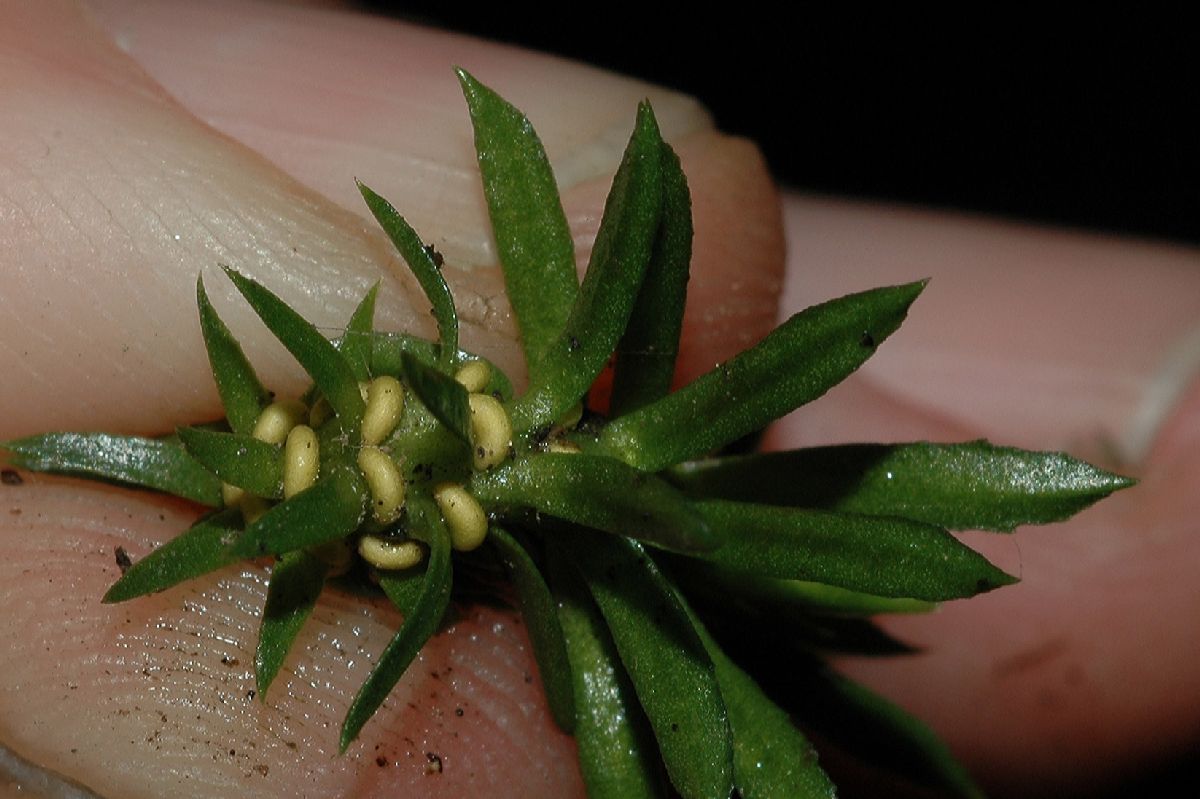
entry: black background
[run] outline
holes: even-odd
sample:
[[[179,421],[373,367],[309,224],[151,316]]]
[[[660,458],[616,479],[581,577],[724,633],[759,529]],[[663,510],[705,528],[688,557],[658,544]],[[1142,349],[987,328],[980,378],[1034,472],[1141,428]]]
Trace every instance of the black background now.
[[[1026,220],[1200,243],[1200,125],[1192,118],[1197,104],[1197,36],[1180,20],[1096,16],[1053,23],[1039,17],[998,15],[972,5],[972,20],[853,8],[830,12],[797,7],[787,22],[744,5],[738,14],[696,11],[681,18],[646,18],[655,5],[580,10],[560,16],[501,8],[461,10],[376,2],[363,8],[578,58],[695,94],[713,111],[721,128],[759,141],[780,181],[803,190],[982,212]]]

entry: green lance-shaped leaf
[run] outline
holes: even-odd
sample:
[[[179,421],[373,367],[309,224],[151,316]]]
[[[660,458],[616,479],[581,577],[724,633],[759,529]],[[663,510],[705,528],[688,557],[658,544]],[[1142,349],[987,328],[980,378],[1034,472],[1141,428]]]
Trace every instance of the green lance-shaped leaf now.
[[[301,550],[284,554],[274,566],[269,580],[267,597],[259,630],[259,639],[255,657],[257,695],[265,702],[267,691],[277,674],[303,625],[310,615],[323,588],[328,565],[312,552]]]
[[[372,358],[373,328],[374,313],[379,283],[377,282],[369,290],[357,306],[349,321],[344,334],[336,344],[357,380],[363,383],[371,378],[370,366]]]
[[[471,441],[470,410],[467,391],[462,384],[433,367],[427,365],[406,352],[401,356],[402,374],[410,389],[439,421],[457,437],[469,445]]]
[[[221,506],[221,481],[188,454],[179,443],[159,439],[91,433],[48,433],[0,443],[0,448],[10,451],[9,462],[16,467],[37,471],[72,475],[136,486],[167,493],[213,507]]]
[[[728,797],[732,788],[732,743],[724,705],[712,663],[673,587],[669,584],[640,545],[634,540],[579,530],[562,544],[583,576],[612,633],[613,640],[652,727],[672,784],[685,799],[696,797]]]
[[[871,656],[888,656],[914,653],[914,647],[887,633],[861,612],[843,612],[809,604],[806,597],[796,598],[783,591],[755,591],[754,584],[760,582],[776,585],[806,585],[872,600],[877,607],[889,603],[936,607],[931,603],[919,603],[915,600],[881,598],[816,584],[741,575],[693,559],[662,555],[658,561],[669,567],[670,577],[718,634],[730,627],[758,625],[785,630],[793,644],[810,651]]]
[[[402,357],[407,354],[430,367],[438,366],[439,351],[436,345],[422,338],[399,333],[375,333],[372,339],[371,371],[373,375],[388,375],[401,378],[403,372]],[[490,380],[484,388],[484,393],[497,394],[502,401],[512,397],[513,389],[508,377],[488,360],[461,350],[455,357],[455,363],[460,364],[474,360],[481,360],[489,366]]]
[[[652,255],[627,328],[618,345],[609,414],[614,418],[666,396],[672,383],[682,325],[691,257],[692,234],[691,201],[686,179],[676,154],[665,142],[662,146],[663,208]]]
[[[414,518],[410,534],[429,545],[429,557],[420,595],[397,634],[387,646],[369,676],[352,701],[340,734],[339,751],[344,753],[364,725],[381,705],[418,653],[437,630],[448,603],[452,584],[450,538],[439,513],[428,501],[421,502],[413,498],[410,511]]]
[[[354,372],[349,364],[331,341],[327,339],[311,324],[266,288],[231,269],[225,268],[226,273],[260,318],[307,372],[335,412],[343,430],[352,436],[358,433],[365,407]]]
[[[941,528],[909,520],[711,500],[695,502],[696,507],[722,541],[716,549],[697,555],[722,567],[759,576],[817,581],[875,595],[939,601],[975,595],[1016,581]]]
[[[823,583],[801,580],[777,579],[726,570],[709,564],[701,569],[704,581],[716,595],[730,596],[734,594],[759,606],[770,608],[769,614],[785,617],[802,614],[813,614],[847,616],[871,616],[885,614],[915,614],[931,612],[939,607],[936,603],[908,598],[881,597],[877,595],[855,591]]]
[[[251,525],[233,547],[233,554],[245,558],[270,554],[277,555],[343,538],[355,530],[363,519],[367,502],[366,483],[356,469],[342,466],[321,477],[313,486],[270,509]]]
[[[718,539],[703,519],[679,493],[657,477],[640,472],[612,458],[582,454],[542,454],[534,457],[521,458],[472,477],[469,488],[473,495],[488,508],[503,515],[521,516],[529,511],[552,516],[592,528],[639,539],[670,550],[687,553],[704,551],[716,545]]]
[[[644,102],[639,108],[636,126],[612,184],[584,280],[562,331],[541,356],[537,378],[511,408],[514,430],[523,435],[555,421],[583,397],[613,352],[628,323],[653,247],[662,205],[661,138],[650,106]]]
[[[487,539],[498,551],[516,589],[520,608],[538,666],[551,714],[560,728],[571,733],[575,723],[575,711],[571,673],[561,625],[555,607],[555,602],[537,566],[521,544],[504,529],[492,525]]]
[[[780,652],[778,635],[773,633],[768,641],[761,642],[770,650],[766,658],[755,664],[762,667],[763,681],[778,703],[804,720],[806,725],[851,755],[927,786],[939,789],[938,794],[973,799],[982,799],[983,793],[945,745],[929,727],[884,698],[835,673],[822,663]]]
[[[956,529],[980,529],[1010,531],[1020,524],[1041,524],[1064,520],[1111,493],[1135,482],[1057,452],[1033,452],[992,445],[983,440],[958,444],[917,443],[889,445],[870,444],[834,446],[689,462],[673,469],[669,479],[689,493],[704,496],[868,514],[900,516]]]
[[[646,718],[603,618],[580,578],[553,547],[547,552],[548,568],[570,662],[576,710],[575,736],[581,770],[590,799],[639,799],[666,796],[658,750]]]
[[[666,397],[614,421],[603,431],[599,442],[605,450],[639,468],[652,472],[710,452],[762,427],[819,396],[857,369],[875,350],[876,346],[899,327],[912,303],[924,287],[925,281],[900,286],[876,289],[836,299],[798,313],[767,336],[762,342]]]
[[[241,510],[229,509],[218,512],[199,521],[190,528],[133,564],[107,592],[102,600],[106,603],[115,603],[157,592],[224,567],[239,560],[230,550],[230,545],[241,533]]]
[[[694,615],[693,623],[712,661],[728,715],[733,738],[734,784],[743,799],[760,799],[764,797],[789,797],[795,799],[816,799],[836,796],[835,787],[818,763],[816,752],[792,722],[788,714],[777,706],[748,675],[725,654]]]
[[[427,248],[413,229],[390,203],[361,182],[356,182],[368,207],[405,261],[431,304],[439,335],[441,365],[448,366],[458,351],[458,319],[452,295],[431,250]]]
[[[283,456],[281,447],[263,442],[250,436],[189,427],[177,428],[177,434],[188,454],[223,481],[262,497],[277,499],[282,496]]]
[[[217,314],[210,302],[203,285],[202,275],[197,278],[197,302],[202,333],[213,375],[230,426],[235,433],[250,434],[262,409],[270,400],[269,392],[263,387],[239,344]]]
[[[505,279],[508,298],[515,314],[532,382],[542,378],[541,357],[563,330],[578,291],[573,240],[562,208],[554,175],[541,143],[527,117],[461,68],[458,74],[469,108],[475,136],[475,145],[491,222]]]

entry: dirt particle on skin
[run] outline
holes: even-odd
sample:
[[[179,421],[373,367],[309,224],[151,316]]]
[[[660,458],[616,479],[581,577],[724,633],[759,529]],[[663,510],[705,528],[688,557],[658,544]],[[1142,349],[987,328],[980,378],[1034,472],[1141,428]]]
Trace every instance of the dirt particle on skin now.
[[[426,752],[425,755],[427,762],[425,766],[425,773],[430,775],[435,774],[441,774],[443,770],[443,765],[441,757],[437,754],[432,752]]]
[[[0,470],[0,484],[7,485],[19,485],[23,484],[23,479],[16,470],[7,468]]]
[[[246,694],[246,698],[251,701],[255,700],[256,695],[256,691],[253,689],[249,689]]]
[[[433,245],[427,245],[423,248],[428,254],[436,267],[441,268],[444,264],[444,256],[439,252],[436,249]]]
[[[465,711],[462,707],[456,707],[455,711],[455,715],[458,717],[462,717],[463,716]]]
[[[220,659],[222,664],[228,667],[235,667],[239,665],[239,661],[236,657],[224,656]]]
[[[115,563],[123,576],[133,564],[131,558],[123,547],[118,545],[114,551]]]
[[[263,777],[267,777],[269,773],[269,766],[265,764],[258,764],[253,768],[259,775]]]
[[[382,755],[380,755],[375,758],[375,762],[378,767],[383,768],[387,766],[389,762],[387,758]]]

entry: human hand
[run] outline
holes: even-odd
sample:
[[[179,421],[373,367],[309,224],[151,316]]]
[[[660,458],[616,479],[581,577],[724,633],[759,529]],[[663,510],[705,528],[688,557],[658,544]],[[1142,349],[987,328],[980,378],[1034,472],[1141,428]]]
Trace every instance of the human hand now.
[[[344,324],[359,296],[382,274],[378,326],[431,332],[424,302],[375,225],[366,221],[352,178],[358,174],[394,201],[443,256],[465,322],[465,345],[511,369],[520,359],[494,264],[468,118],[450,65],[458,63],[483,75],[533,116],[565,186],[565,205],[581,253],[587,251],[638,100],[650,93],[665,132],[676,144],[695,189],[698,250],[687,358],[692,375],[764,334],[772,324],[783,256],[777,197],[751,145],[718,136],[692,101],[580,66],[364,17],[237,3],[209,5],[111,3],[94,6],[103,28],[65,2],[7,7],[1,33],[3,227],[5,418],[0,440],[50,428],[158,432],[220,415],[194,313],[194,277],[227,263],[267,283],[309,318],[330,330]],[[97,601],[116,577],[115,547],[139,557],[194,519],[195,508],[120,490],[29,476],[22,485],[4,485],[2,629],[10,642],[3,657],[2,741],[28,760],[82,781],[104,795],[391,795],[407,786],[425,795],[569,796],[581,793],[572,740],[555,729],[546,712],[523,629],[512,614],[490,607],[473,607],[432,644],[347,755],[335,758],[338,726],[355,691],[400,620],[385,606],[336,593],[318,607],[266,704],[253,697],[254,641],[265,581],[261,568],[234,569],[142,601],[107,607]],[[299,371],[218,278],[209,291],[268,385],[280,391],[300,389]],[[126,46],[151,74],[112,44]]]
[[[64,91],[59,100],[75,116],[68,142],[84,118],[104,147],[85,151],[54,148],[53,125],[45,129],[49,155],[57,160],[37,173],[57,190],[56,199],[68,198],[98,163],[116,166],[112,179],[93,184],[111,192],[90,208],[115,211],[112,223],[83,207],[69,218],[85,233],[72,239],[70,225],[48,231],[26,228],[36,235],[5,234],[23,245],[5,256],[4,271],[28,292],[5,291],[2,318],[19,320],[11,329],[30,357],[11,349],[8,362],[36,380],[33,390],[5,400],[13,426],[6,437],[47,428],[88,427],[154,432],[181,421],[215,416],[216,407],[198,338],[189,332],[165,340],[162,334],[178,318],[192,325],[191,279],[219,260],[289,288],[281,293],[304,313],[334,328],[347,317],[353,300],[387,262],[386,250],[364,233],[350,174],[365,178],[398,205],[420,230],[449,230],[435,242],[452,265],[488,261],[487,228],[475,179],[464,112],[447,65],[458,61],[487,77],[532,115],[553,154],[556,140],[569,174],[589,176],[566,200],[583,248],[629,122],[626,111],[646,88],[605,82],[611,100],[597,101],[595,92],[577,93],[585,102],[566,106],[571,99],[545,85],[548,72],[560,88],[599,78],[585,70],[567,75],[560,61],[549,71],[542,61],[468,49],[478,45],[426,33],[408,40],[422,73],[405,70],[403,81],[388,70],[342,78],[328,88],[340,110],[331,124],[320,98],[291,96],[273,80],[293,77],[298,66],[285,60],[279,74],[259,39],[232,53],[237,37],[224,39],[220,62],[203,45],[211,10],[185,15],[184,8],[161,6],[138,10],[136,31],[126,38],[135,56],[203,119],[257,148],[317,192],[318,196],[290,183],[279,172],[156,103],[154,88],[122,70],[121,61],[106,52],[91,53],[116,71],[116,79],[79,83],[71,90],[128,89],[90,98]],[[461,793],[467,786],[458,780],[474,767],[472,791],[522,788],[527,795],[561,794],[579,786],[572,772],[570,744],[552,729],[539,705],[538,687],[523,684],[529,664],[521,633],[513,631],[512,618],[483,610],[451,631],[425,656],[431,663],[454,665],[453,687],[432,701],[436,680],[414,688],[415,709],[393,708],[390,721],[382,722],[393,745],[407,736],[417,742],[383,754],[388,768],[378,767],[370,747],[343,762],[326,758],[348,692],[365,673],[361,657],[353,668],[336,648],[347,641],[383,641],[396,619],[380,607],[361,617],[347,604],[332,603],[316,620],[321,627],[308,637],[308,661],[299,665],[291,696],[272,696],[273,708],[244,700],[252,660],[253,612],[261,603],[262,574],[252,571],[169,593],[145,607],[123,606],[99,620],[93,599],[112,581],[111,548],[122,540],[132,552],[181,529],[189,510],[129,494],[30,480],[22,489],[22,517],[43,513],[39,549],[25,553],[22,569],[36,559],[57,558],[72,580],[80,605],[72,609],[49,605],[55,586],[15,571],[9,583],[21,590],[22,622],[53,624],[69,609],[77,622],[65,632],[57,627],[52,634],[69,638],[91,627],[77,652],[37,691],[30,678],[16,699],[44,704],[24,716],[35,720],[22,734],[37,738],[41,762],[81,775],[95,771],[98,757],[107,779],[186,779],[184,783],[226,784],[255,793],[319,791],[331,786],[369,792],[374,784],[401,785],[406,773],[423,789]],[[706,349],[734,333],[750,338],[765,330],[778,230],[770,223],[770,194],[758,173],[744,174],[753,157],[742,146],[702,134],[685,135],[699,124],[683,102],[679,118],[664,109],[680,102],[654,96],[660,117],[681,144],[695,194],[701,239],[699,271],[721,263],[726,276],[754,292],[743,303],[727,301],[719,282],[709,296],[693,291],[693,321],[703,320],[704,308],[716,313],[717,324],[693,324],[690,363],[695,371],[720,358]],[[272,10],[273,24],[295,20],[296,47],[309,56],[320,50],[319,76],[379,66],[382,51],[395,52],[396,27],[335,22],[330,17]],[[116,304],[133,280],[145,280],[129,300],[134,309],[108,312],[117,316],[107,327],[84,298],[73,295],[64,277],[87,269],[110,277]],[[834,431],[833,440],[935,436],[943,427],[899,426],[894,413],[860,415],[853,432]],[[474,343],[492,341],[505,312],[494,304],[499,293],[494,275],[475,272],[470,279],[478,297]],[[834,207],[830,216],[811,216],[847,254],[861,229],[889,215]],[[138,739],[115,754],[109,748],[69,753],[70,740],[86,728],[94,739],[113,724]],[[394,304],[382,310],[383,325],[399,328],[419,319],[395,298],[411,296],[394,277],[380,295]],[[951,741],[984,768],[1010,754],[990,739],[985,749],[951,728]],[[953,432],[958,439],[986,432],[997,441],[1043,447],[1059,445],[1047,439],[1017,440],[973,417]],[[424,776],[424,742],[452,738],[453,748],[439,748],[446,766],[437,784]],[[608,147],[599,147],[602,167],[595,167],[578,141],[581,129],[615,133]],[[254,325],[230,312],[231,323],[252,349],[264,348],[266,337]],[[34,299],[51,301],[53,309],[78,301],[74,318],[39,320]],[[941,222],[923,226],[902,217],[895,222],[919,241],[935,241]],[[460,698],[493,712],[462,716],[472,728],[445,722]],[[855,289],[932,273],[928,262],[893,277],[865,276]],[[81,375],[88,375],[95,394],[82,403],[62,402],[62,391],[77,386]],[[1039,731],[1057,734],[1038,717],[1026,716],[1014,728],[1031,743]],[[268,379],[280,389],[297,383],[286,355]],[[821,260],[799,247],[801,277],[824,275]],[[37,538],[28,526],[5,533],[10,552]],[[44,675],[50,664],[15,647],[11,658]],[[113,3],[104,14],[110,29],[121,27],[131,7]],[[933,352],[937,363],[953,361],[933,347],[944,333],[922,337],[916,352]],[[351,53],[340,53],[348,69],[320,48],[348,40],[359,43]],[[945,686],[971,691],[972,680],[953,674],[938,682],[934,703]],[[156,13],[167,28],[184,31],[182,39],[153,40]],[[47,264],[47,242],[62,249],[54,269],[33,271],[28,264]],[[461,120],[461,137],[451,142],[446,131],[456,126],[438,122],[438,110]],[[482,731],[506,725],[517,737],[486,743]],[[99,135],[113,115],[130,141]],[[158,230],[146,225],[147,210],[175,215]],[[390,126],[419,125],[414,139],[400,143]],[[837,401],[815,405],[800,418],[812,424]],[[813,234],[802,204],[791,233]],[[611,120],[584,120],[583,109],[616,111]],[[936,313],[923,298],[908,326]],[[96,704],[103,689],[129,692],[125,698]],[[74,719],[53,735],[47,729],[59,713]],[[906,339],[898,337],[878,360],[882,368]],[[874,256],[854,253],[862,265],[880,267],[881,248]],[[251,107],[224,104],[269,96],[275,102]],[[1020,248],[1030,234],[1008,230],[1004,238]],[[238,730],[237,755],[226,755],[230,728]],[[416,168],[423,178],[416,184],[395,177]],[[509,344],[481,348],[503,360]],[[485,678],[502,685],[498,695],[479,687]],[[509,765],[481,776],[486,764],[504,759]],[[880,431],[864,431],[863,419],[880,418]],[[58,35],[71,32],[70,17],[55,22]],[[91,758],[91,772],[73,771],[71,765]],[[10,631],[41,642],[28,626]],[[804,304],[833,295],[814,289]],[[121,676],[100,675],[119,662]],[[1058,531],[1033,531],[1038,537],[1053,539]],[[975,247],[958,261],[975,263]],[[77,657],[95,657],[82,672]],[[938,324],[963,321],[938,314]],[[957,702],[933,707],[961,711]],[[36,590],[50,589],[39,606]],[[92,704],[80,702],[78,692],[86,691]],[[54,279],[52,291],[36,281]],[[941,642],[920,642],[942,652]],[[377,126],[389,132],[372,140]],[[397,151],[411,162],[397,165]],[[727,355],[743,342],[728,342]],[[46,360],[51,351],[61,353],[57,360]]]

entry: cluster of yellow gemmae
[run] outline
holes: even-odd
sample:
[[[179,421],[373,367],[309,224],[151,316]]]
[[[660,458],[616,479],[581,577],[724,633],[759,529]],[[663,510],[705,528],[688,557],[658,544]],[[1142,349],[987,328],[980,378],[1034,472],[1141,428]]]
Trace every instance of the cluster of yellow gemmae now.
[[[405,387],[396,377],[381,376],[359,385],[366,406],[361,426],[362,444],[356,461],[371,494],[373,520],[384,528],[398,518],[405,503],[406,483],[397,463],[380,447],[400,424],[405,404]],[[319,474],[319,445],[316,430],[332,416],[333,410],[323,397],[310,408],[299,399],[275,401],[262,410],[251,435],[264,443],[283,446],[283,497],[285,501],[313,485]],[[504,408],[496,398],[483,392],[490,379],[490,367],[482,361],[469,361],[458,370],[454,378],[468,391],[473,466],[478,472],[497,466],[507,458],[512,444],[512,424]],[[462,484],[446,482],[436,485],[432,495],[447,525],[454,550],[467,551],[480,547],[486,537],[488,522],[483,508]],[[357,553],[375,569],[398,570],[418,565],[425,556],[425,547],[418,541],[369,532],[358,540]],[[239,507],[248,526],[270,509],[268,500],[226,483],[222,491],[225,507]],[[340,541],[319,549],[335,574],[348,570],[352,555]]]

